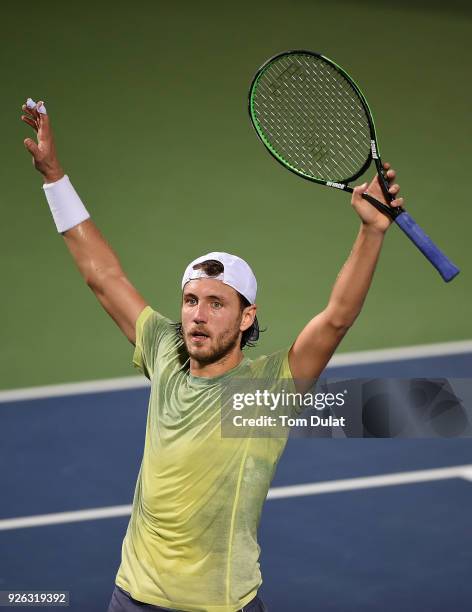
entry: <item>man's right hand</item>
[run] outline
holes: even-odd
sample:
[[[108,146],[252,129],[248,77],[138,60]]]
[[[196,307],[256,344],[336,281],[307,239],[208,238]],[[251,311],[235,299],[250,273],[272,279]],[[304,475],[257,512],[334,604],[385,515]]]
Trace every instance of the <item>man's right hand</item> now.
[[[55,182],[64,176],[64,172],[57,158],[53,135],[48,115],[37,110],[45,103],[40,101],[32,108],[28,108],[26,103],[22,105],[22,109],[25,114],[21,116],[21,120],[26,123],[34,129],[37,135],[37,144],[33,139],[29,138],[24,139],[24,144],[27,150],[31,153],[34,167],[43,175],[45,183]]]

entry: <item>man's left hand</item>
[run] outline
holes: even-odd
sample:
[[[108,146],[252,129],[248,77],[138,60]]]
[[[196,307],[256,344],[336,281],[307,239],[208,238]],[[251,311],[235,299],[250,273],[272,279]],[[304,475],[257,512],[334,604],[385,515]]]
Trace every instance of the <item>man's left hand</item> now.
[[[352,197],[351,203],[365,226],[384,232],[388,229],[392,222],[391,218],[380,211],[362,197],[362,193],[366,192],[382,203],[389,205],[393,207],[403,206],[404,199],[398,196],[400,189],[399,185],[394,182],[396,175],[396,171],[392,169],[389,163],[384,163],[383,166],[385,170],[389,186],[389,192],[396,198],[392,201],[387,203],[377,174],[370,184],[365,183],[355,188]]]

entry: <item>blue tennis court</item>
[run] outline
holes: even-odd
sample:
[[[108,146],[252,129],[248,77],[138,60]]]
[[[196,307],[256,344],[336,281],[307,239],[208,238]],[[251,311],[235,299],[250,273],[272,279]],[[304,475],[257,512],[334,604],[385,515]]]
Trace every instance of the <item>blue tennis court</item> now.
[[[264,583],[261,592],[270,610],[395,611],[470,610],[472,555],[471,509],[472,505],[472,445],[469,439],[407,439],[401,440],[359,439],[295,439],[290,438],[264,509],[260,532]],[[105,612],[111,595],[143,447],[148,393],[147,386],[112,390],[112,382],[107,390],[86,392],[86,387],[44,391],[0,396],[1,443],[0,590],[70,591],[70,610]],[[356,360],[334,359],[327,373],[334,378],[375,377],[468,377],[472,369],[472,351],[462,348],[456,353],[419,356],[408,352],[402,357],[369,356]]]

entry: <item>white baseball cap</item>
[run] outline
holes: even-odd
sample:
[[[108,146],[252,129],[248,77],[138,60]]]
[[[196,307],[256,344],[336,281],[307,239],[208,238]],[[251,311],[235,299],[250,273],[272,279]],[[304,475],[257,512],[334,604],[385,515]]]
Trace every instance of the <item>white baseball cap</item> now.
[[[256,300],[257,288],[257,282],[254,274],[247,262],[237,256],[223,252],[211,252],[196,259],[187,266],[182,279],[182,290],[186,283],[192,280],[203,278],[209,278],[221,281],[234,289],[246,298],[250,304],[254,304]],[[224,271],[220,274],[216,276],[208,276],[203,269],[194,269],[194,266],[208,260],[215,260],[219,262],[223,265]]]

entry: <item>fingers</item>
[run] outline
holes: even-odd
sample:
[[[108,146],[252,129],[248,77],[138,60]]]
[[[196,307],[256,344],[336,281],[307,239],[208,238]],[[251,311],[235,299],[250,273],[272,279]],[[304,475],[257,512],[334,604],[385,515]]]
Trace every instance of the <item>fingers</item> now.
[[[24,112],[29,114],[32,118],[37,119],[38,117],[37,103],[35,102],[30,98],[28,98],[25,104],[23,104],[22,108]]]
[[[22,109],[24,113],[20,119],[34,129],[38,134],[38,142],[48,142],[52,137],[50,127],[49,118],[46,112],[46,108],[43,101],[36,102],[29,97],[22,106]]]
[[[391,195],[396,197],[390,202],[390,206],[396,207],[404,205],[404,197],[397,197],[400,191],[400,187],[397,183],[393,183],[397,173],[391,166],[388,162],[383,163],[383,167],[385,171],[385,175],[389,184],[389,188],[388,190]]]
[[[22,108],[22,110],[25,114],[25,116],[35,121],[36,121],[36,114],[33,113],[33,109],[29,109],[26,104],[23,104],[21,108]]]
[[[26,106],[31,109],[32,109],[36,106],[36,102],[29,97],[26,101]]]
[[[44,101],[40,101],[36,102],[30,98],[28,98],[25,105],[32,113],[47,114],[46,108],[44,105]]]
[[[26,138],[24,141],[24,144],[26,148],[31,154],[32,156],[36,158],[39,154],[39,148],[37,144],[30,138]]]
[[[404,198],[402,197],[395,199],[390,202],[390,205],[394,207],[403,207],[404,205]]]
[[[42,122],[47,115],[46,108],[43,101],[34,102],[31,98],[28,98],[26,102],[22,105],[22,109],[25,114],[25,116],[37,122],[38,126]]]
[[[390,205],[394,207],[403,206],[404,201],[404,197],[395,197],[390,203]],[[400,190],[400,186],[397,184],[393,184],[393,185],[389,187],[389,193],[393,196],[398,196],[398,194]]]
[[[362,197],[362,194],[367,191],[368,186],[369,186],[368,182],[366,182],[361,185],[354,187],[353,192],[353,194],[357,196],[358,197]]]
[[[29,125],[34,129],[37,131],[38,131],[38,127],[37,122],[22,114],[21,119],[23,121]]]
[[[38,122],[39,128],[39,137],[43,140],[50,138],[49,123],[49,119],[46,113],[46,110],[42,101],[37,103]]]
[[[38,114],[34,101],[28,98],[25,104],[22,105],[22,109],[25,114],[21,116],[21,120],[26,123],[38,132],[39,128],[39,121]]]
[[[386,162],[382,164],[385,171],[385,175],[390,183],[394,180],[396,176],[396,171],[390,166],[392,165],[387,162]]]

